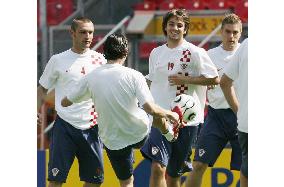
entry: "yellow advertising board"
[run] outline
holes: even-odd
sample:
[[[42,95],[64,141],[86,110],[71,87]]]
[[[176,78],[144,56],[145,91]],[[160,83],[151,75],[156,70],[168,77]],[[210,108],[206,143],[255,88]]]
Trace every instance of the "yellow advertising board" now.
[[[221,16],[203,16],[199,15],[201,16],[191,16],[190,19],[190,27],[189,31],[190,35],[207,35],[211,33],[221,22],[223,18],[223,16],[219,15]],[[147,35],[163,35],[162,27],[162,23],[163,17],[161,16],[157,16],[150,22],[148,26],[145,30],[144,34]]]
[[[231,149],[224,149],[213,168],[209,168],[205,173],[203,179],[202,187],[239,187],[239,178],[240,174],[239,171],[230,171],[230,167]],[[150,162],[144,159],[141,154],[139,150],[135,150],[134,155],[135,155],[134,174],[135,181],[134,184],[135,187],[148,187],[150,174]],[[112,169],[111,165],[107,156],[106,152],[104,151],[105,180],[101,187],[119,187],[119,183]],[[80,181],[79,176],[78,162],[75,158],[74,164],[72,166],[66,182],[62,187],[81,187],[83,183]],[[46,171],[47,174],[48,151],[46,151]],[[182,187],[184,187],[184,183],[187,173],[182,178],[182,183],[183,183]],[[46,182],[46,186],[48,186],[48,182]]]

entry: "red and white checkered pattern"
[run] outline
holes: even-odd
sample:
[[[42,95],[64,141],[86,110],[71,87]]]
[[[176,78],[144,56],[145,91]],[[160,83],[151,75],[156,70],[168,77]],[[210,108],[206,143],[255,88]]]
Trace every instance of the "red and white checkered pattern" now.
[[[177,96],[184,93],[188,90],[188,86],[184,84],[180,85],[177,85],[177,89],[176,96]],[[180,75],[184,74],[182,72],[178,72],[179,76]],[[183,75],[187,76],[190,74],[186,73]]]
[[[93,111],[89,114],[94,118],[90,119],[90,122],[94,122],[93,123],[91,126],[90,124],[90,128],[95,127],[93,126],[97,125],[97,119],[98,115],[96,111],[95,112],[95,107],[93,104],[92,107]]]
[[[190,62],[190,59],[191,53],[188,49],[182,52],[183,57],[179,60],[182,62]]]
[[[102,64],[102,60],[100,56],[96,56],[96,57],[93,55],[90,56],[94,59],[92,59],[92,64],[100,64],[101,65]]]

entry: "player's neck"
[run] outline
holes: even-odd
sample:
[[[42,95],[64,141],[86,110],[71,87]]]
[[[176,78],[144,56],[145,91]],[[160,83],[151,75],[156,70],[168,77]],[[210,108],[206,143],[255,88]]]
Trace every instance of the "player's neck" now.
[[[237,45],[233,46],[227,46],[222,43],[221,47],[226,51],[234,51],[236,49]]]
[[[81,54],[82,54],[89,50],[89,48],[81,49],[74,47],[71,48],[71,49],[74,53]]]
[[[183,41],[183,38],[179,40],[175,40],[169,39],[167,41],[167,47],[171,49],[175,48],[181,45],[182,45]]]
[[[107,64],[118,64],[123,65],[125,61],[125,58],[121,59],[111,60],[107,60]]]

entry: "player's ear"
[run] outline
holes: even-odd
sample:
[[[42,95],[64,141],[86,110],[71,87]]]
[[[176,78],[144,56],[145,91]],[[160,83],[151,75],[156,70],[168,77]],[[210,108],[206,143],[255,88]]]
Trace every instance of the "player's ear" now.
[[[72,37],[73,37],[75,32],[71,29],[69,29],[69,32]]]
[[[189,25],[185,25],[184,29],[183,34],[186,34],[187,35],[189,29]]]

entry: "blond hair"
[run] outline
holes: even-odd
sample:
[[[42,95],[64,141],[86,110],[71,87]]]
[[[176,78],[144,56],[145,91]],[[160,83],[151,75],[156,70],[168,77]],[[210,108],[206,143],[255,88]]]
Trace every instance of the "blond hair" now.
[[[233,13],[231,13],[226,15],[225,16],[222,21],[221,29],[227,24],[240,24],[242,30],[242,23],[240,17]]]
[[[76,30],[78,26],[79,22],[84,23],[93,23],[91,20],[85,17],[80,17],[73,19],[73,20],[71,24],[71,30],[76,31]]]

